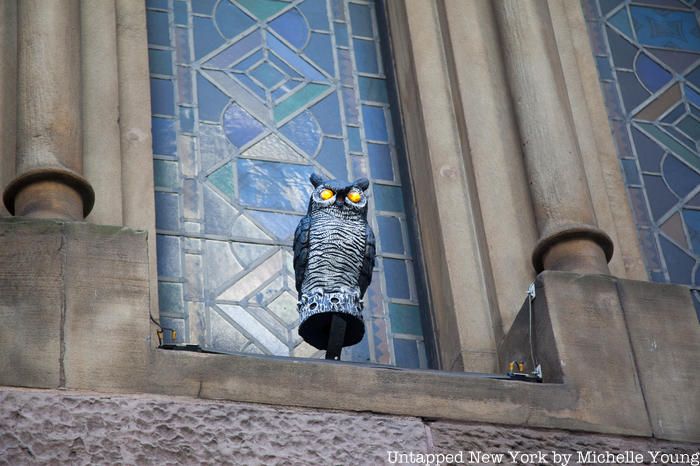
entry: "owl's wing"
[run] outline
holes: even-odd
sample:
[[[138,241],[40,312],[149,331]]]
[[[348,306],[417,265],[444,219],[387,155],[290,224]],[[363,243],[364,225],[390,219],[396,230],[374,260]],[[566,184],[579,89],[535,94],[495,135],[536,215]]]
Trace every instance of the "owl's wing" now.
[[[360,296],[363,297],[372,280],[372,272],[374,267],[376,250],[375,239],[371,226],[367,223],[366,228],[366,237],[364,257],[362,267],[360,271],[359,280]]]
[[[294,255],[293,264],[295,272],[296,289],[300,293],[305,274],[308,260],[309,242],[309,235],[311,223],[311,217],[306,216],[302,218],[295,231],[294,238],[293,249]]]

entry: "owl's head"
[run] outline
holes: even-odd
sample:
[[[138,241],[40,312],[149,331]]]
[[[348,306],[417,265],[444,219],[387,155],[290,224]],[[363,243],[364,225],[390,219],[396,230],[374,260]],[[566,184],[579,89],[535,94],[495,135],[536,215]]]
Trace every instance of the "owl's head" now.
[[[315,173],[311,175],[310,180],[314,187],[309,204],[309,213],[326,208],[331,213],[339,213],[353,216],[360,215],[366,218],[367,208],[367,198],[366,191],[369,186],[369,181],[365,178],[360,178],[350,183],[346,183],[335,180],[325,180],[319,175]]]

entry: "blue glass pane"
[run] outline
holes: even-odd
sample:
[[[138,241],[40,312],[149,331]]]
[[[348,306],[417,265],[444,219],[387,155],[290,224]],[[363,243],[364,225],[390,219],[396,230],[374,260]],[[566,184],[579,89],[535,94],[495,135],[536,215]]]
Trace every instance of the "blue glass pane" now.
[[[281,213],[250,210],[247,210],[248,215],[256,221],[262,227],[276,238],[283,241],[292,240],[296,228],[303,216],[280,214]]]
[[[345,155],[344,144],[342,139],[337,139],[325,138],[322,147],[316,160],[325,168],[330,171],[334,178],[341,180],[348,180],[347,165]]]
[[[147,31],[148,43],[153,45],[170,46],[170,35],[168,19],[168,14],[165,12],[161,12],[148,10],[146,14],[147,16]]]
[[[261,45],[262,37],[260,30],[255,30],[249,34],[217,54],[211,59],[207,61],[207,65],[210,66],[220,68],[228,68],[236,63],[249,53],[256,49]]]
[[[146,4],[147,8],[154,8],[167,9],[168,7],[168,0],[146,0]]]
[[[290,48],[284,44],[273,35],[269,34],[267,37],[268,46],[281,58],[285,61],[301,75],[310,80],[325,80],[324,76],[315,68]]]
[[[691,116],[687,116],[679,121],[677,127],[681,130],[687,135],[694,141],[700,140],[700,122],[695,118]]]
[[[657,220],[672,208],[678,201],[675,195],[669,191],[665,184],[660,176],[650,175],[643,175],[645,187],[648,193],[648,199],[654,219]]]
[[[265,89],[258,84],[254,81],[246,74],[236,73],[234,76],[250,90],[254,94],[260,98],[261,100],[265,101],[266,98]]]
[[[308,45],[304,49],[305,54],[315,63],[324,70],[331,76],[335,75],[333,56],[333,50],[331,42],[331,36],[328,34],[324,34],[316,32],[312,32]]]
[[[700,210],[683,209],[682,213],[688,233],[691,247],[696,254],[700,254]]]
[[[236,210],[220,195],[215,192],[205,184],[203,192],[204,220],[204,233],[218,235],[227,237],[231,235],[234,223],[236,219]]]
[[[326,0],[305,0],[299,7],[309,23],[312,29],[327,30],[329,29],[328,24],[328,16],[326,8]]]
[[[229,98],[208,80],[199,73],[197,73],[197,86],[199,105],[199,120],[221,122],[221,114],[225,106],[228,104]]]
[[[279,34],[293,46],[300,50],[305,44],[308,37],[308,26],[299,12],[295,9],[291,9],[269,23],[271,29]]]
[[[675,11],[671,10],[638,6],[633,5],[630,8],[637,37],[641,44],[662,47],[694,51],[700,51],[700,30],[695,14],[691,12]]]
[[[700,88],[700,66],[699,66],[695,68],[685,76],[685,79],[692,84],[699,88]],[[700,56],[696,56],[697,58],[695,59],[700,59]]]
[[[353,88],[343,88],[342,93],[345,115],[347,123],[352,124],[359,124],[359,114],[357,101],[355,92]]]
[[[651,95],[648,91],[642,87],[637,78],[633,72],[619,71],[617,73],[618,80],[620,84],[622,97],[626,109],[629,113],[647,99]]]
[[[163,155],[176,155],[176,135],[175,120],[153,117],[152,120],[152,146],[154,154]]]
[[[394,176],[390,151],[389,145],[383,144],[373,144],[371,143],[367,145],[370,165],[370,170],[373,178],[384,180],[392,181],[394,180]]]
[[[314,156],[320,147],[321,141],[321,130],[315,118],[307,111],[302,113],[280,128],[280,132],[284,135],[300,149],[310,156]]]
[[[681,284],[692,285],[692,271],[696,261],[680,248],[667,239],[663,235],[659,235],[659,241],[663,254],[665,258],[668,271],[671,282]]]
[[[345,8],[343,0],[332,0],[332,4],[334,19],[339,20],[344,20],[345,18]]]
[[[375,205],[378,210],[384,211],[403,212],[404,208],[402,192],[400,187],[374,184],[373,189],[375,201]]]
[[[355,52],[355,59],[358,72],[362,72],[376,74],[378,73],[378,65],[375,42],[362,39],[354,39],[353,41]]]
[[[362,110],[365,127],[365,135],[368,140],[388,142],[388,137],[386,120],[383,108],[363,105]]]
[[[360,132],[359,128],[355,127],[348,127],[347,129],[348,133],[349,145],[351,152],[357,152],[362,153],[362,145],[360,136]]]
[[[625,183],[628,185],[639,185],[640,183],[639,175],[636,164],[635,160],[627,159],[623,159],[622,162],[623,167],[623,171],[625,178]]]
[[[682,74],[692,65],[696,63],[700,57],[694,53],[688,53],[675,50],[672,51],[659,49],[648,49],[646,50],[677,73]]]
[[[242,5],[257,18],[262,21],[264,21],[270,17],[273,16],[289,6],[289,4],[285,2],[277,0],[237,0]]]
[[[390,298],[410,299],[410,291],[408,285],[408,275],[406,267],[406,261],[395,259],[383,258],[384,273],[387,286],[387,293]]]
[[[649,172],[660,173],[661,159],[665,151],[656,143],[636,128],[632,128],[632,134],[641,169]]]
[[[176,0],[174,3],[174,14],[175,22],[177,25],[181,25],[188,26],[188,20],[187,3],[184,1]]]
[[[362,177],[369,178],[369,170],[368,165],[367,158],[363,156],[351,156],[352,178],[357,178]]]
[[[342,23],[335,23],[335,28],[336,46],[349,46],[348,37],[348,33],[346,24]]]
[[[179,228],[180,219],[179,208],[179,197],[177,194],[161,192],[156,192],[155,195],[156,219],[156,228],[160,230],[177,231]]]
[[[600,0],[600,6],[602,15],[606,15],[610,12],[616,7],[620,4],[623,3],[623,0]]]
[[[330,94],[319,102],[311,107],[311,111],[315,117],[324,133],[327,135],[333,135],[342,136],[342,131],[341,120],[339,107],[338,94],[334,92]]]
[[[686,85],[685,87],[684,85],[685,94],[686,98],[695,105],[700,107],[700,94],[691,88],[690,86]]]
[[[216,0],[192,0],[192,12],[209,15],[211,14],[215,4],[216,4]]]
[[[268,53],[268,60],[290,77],[293,78],[299,78],[302,76],[298,73],[291,67],[282,60],[272,53]]]
[[[394,217],[377,216],[377,222],[379,231],[379,235],[381,247],[380,249],[382,253],[391,253],[402,254],[405,252],[403,242],[401,223],[399,219]]]
[[[665,116],[662,119],[663,122],[671,124],[675,122],[679,117],[685,113],[685,107],[683,104],[679,104],[670,112]]]
[[[237,147],[242,147],[264,131],[264,126],[236,103],[232,103],[226,110],[224,116],[224,131],[229,140]]]
[[[178,66],[177,75],[178,99],[181,104],[193,104],[193,90],[192,69]]]
[[[353,36],[373,37],[373,32],[371,16],[369,6],[351,3],[349,5],[349,11],[351,22]]]
[[[175,111],[174,92],[173,82],[170,80],[151,78],[150,83],[151,94],[153,102],[152,105],[152,112],[155,114],[173,116]]]
[[[683,198],[700,185],[700,175],[693,170],[670,153],[664,160],[662,168],[662,173],[664,178],[671,189],[675,193],[680,197]]]
[[[631,44],[631,43],[615,32],[611,28],[606,28],[609,43],[615,67],[622,68],[631,69],[638,49]]]
[[[261,48],[255,52],[239,62],[232,68],[238,71],[244,72],[260,62],[264,59],[264,54]]]
[[[632,28],[629,17],[628,12],[626,8],[623,8],[609,18],[608,22],[614,26],[627,36],[628,38],[632,39],[634,36],[632,32]]]
[[[175,28],[175,52],[176,62],[179,64],[184,64],[189,65],[191,61],[190,53],[189,38],[189,30],[185,28]]]
[[[171,76],[172,74],[172,52],[164,50],[149,49],[149,65],[150,73]]]
[[[158,275],[161,277],[177,278],[182,276],[182,269],[180,259],[180,238],[175,236],[156,235],[158,255],[157,256],[157,261]]]
[[[218,32],[212,20],[208,18],[193,16],[194,44],[195,57],[200,58],[222,45],[225,42]]]
[[[654,92],[660,89],[672,79],[671,74],[660,66],[645,54],[641,53],[638,57],[636,63],[636,68],[637,74],[641,81],[650,91]]]
[[[222,34],[228,38],[232,38],[238,35],[256,23],[253,19],[247,15],[239,8],[230,2],[228,1],[223,1],[218,4],[215,13],[215,20],[218,27]]]
[[[612,70],[609,62],[608,57],[596,57],[596,65],[601,79],[613,79]]]
[[[405,368],[419,368],[420,366],[417,345],[415,340],[407,340],[395,338],[394,341],[394,349],[396,360],[396,365]]]
[[[313,167],[280,163],[256,161],[245,159],[239,159],[237,163],[240,203],[252,207],[277,209],[302,213],[306,211],[308,199],[311,190],[311,186],[308,180],[313,171]]]
[[[271,88],[285,79],[285,76],[277,69],[266,62],[264,62],[250,71],[250,74],[265,87]]]
[[[340,79],[342,85],[350,88],[354,86],[354,81],[353,66],[352,57],[349,50],[341,49],[337,49],[337,55]]]
[[[180,130],[188,133],[192,133],[194,128],[194,110],[190,107],[179,107],[179,114]]]

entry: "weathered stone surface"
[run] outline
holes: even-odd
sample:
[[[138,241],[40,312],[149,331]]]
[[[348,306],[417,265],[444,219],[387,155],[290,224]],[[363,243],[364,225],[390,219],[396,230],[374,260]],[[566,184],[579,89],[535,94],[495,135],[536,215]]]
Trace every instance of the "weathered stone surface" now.
[[[372,465],[385,463],[387,450],[407,450],[426,453],[427,449],[425,428],[421,419],[300,409],[162,396],[113,396],[89,393],[10,389],[2,388],[0,396],[0,464],[52,463],[69,464],[288,464],[292,465],[335,464]]]
[[[66,309],[64,334],[65,348],[65,387],[72,388],[116,390],[127,387],[132,390],[146,379],[147,357],[150,348],[149,337],[149,275],[145,233],[119,227],[90,225],[83,223],[66,223],[64,227],[66,240],[66,263],[64,272]]]
[[[0,224],[0,340],[0,384],[46,388],[63,387],[115,390],[123,389],[144,390],[149,350],[149,273],[145,233],[123,228],[49,220],[1,219]]]
[[[700,330],[688,287],[658,284],[626,280],[619,280],[618,285],[641,384],[650,418],[651,426],[656,437],[678,440],[700,439],[700,372],[698,366],[700,359]]]
[[[581,465],[577,452],[610,452],[614,454],[630,451],[644,454],[644,460],[649,464],[652,458],[647,451],[656,451],[664,453],[683,453],[700,455],[700,444],[670,442],[647,438],[609,436],[567,431],[523,428],[482,424],[436,422],[430,424],[430,441],[434,452],[453,453],[463,451],[465,463],[469,458],[469,452],[480,452],[492,454],[505,454],[503,464],[511,464],[511,458],[508,451],[534,453],[538,452],[549,453],[549,459],[546,463],[552,464],[552,452],[565,453],[574,453],[569,466]],[[537,464],[536,462],[526,461],[518,464]],[[605,464],[595,461],[585,464]],[[677,464],[691,464],[680,460]],[[487,464],[478,461],[473,464]],[[638,464],[624,462],[621,464]]]
[[[0,223],[0,301],[0,384],[26,386],[58,387],[61,379],[60,368],[61,351],[60,347],[61,323],[63,313],[62,272],[65,252],[60,222],[43,222],[39,223],[18,219],[3,219]]]

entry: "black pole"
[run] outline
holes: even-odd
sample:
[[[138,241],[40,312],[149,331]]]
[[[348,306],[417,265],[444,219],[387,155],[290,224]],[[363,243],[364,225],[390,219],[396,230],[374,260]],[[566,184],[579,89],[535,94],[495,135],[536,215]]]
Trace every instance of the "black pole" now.
[[[346,329],[346,322],[344,318],[337,314],[333,314],[331,321],[329,336],[325,359],[340,360],[341,353],[344,341]]]

